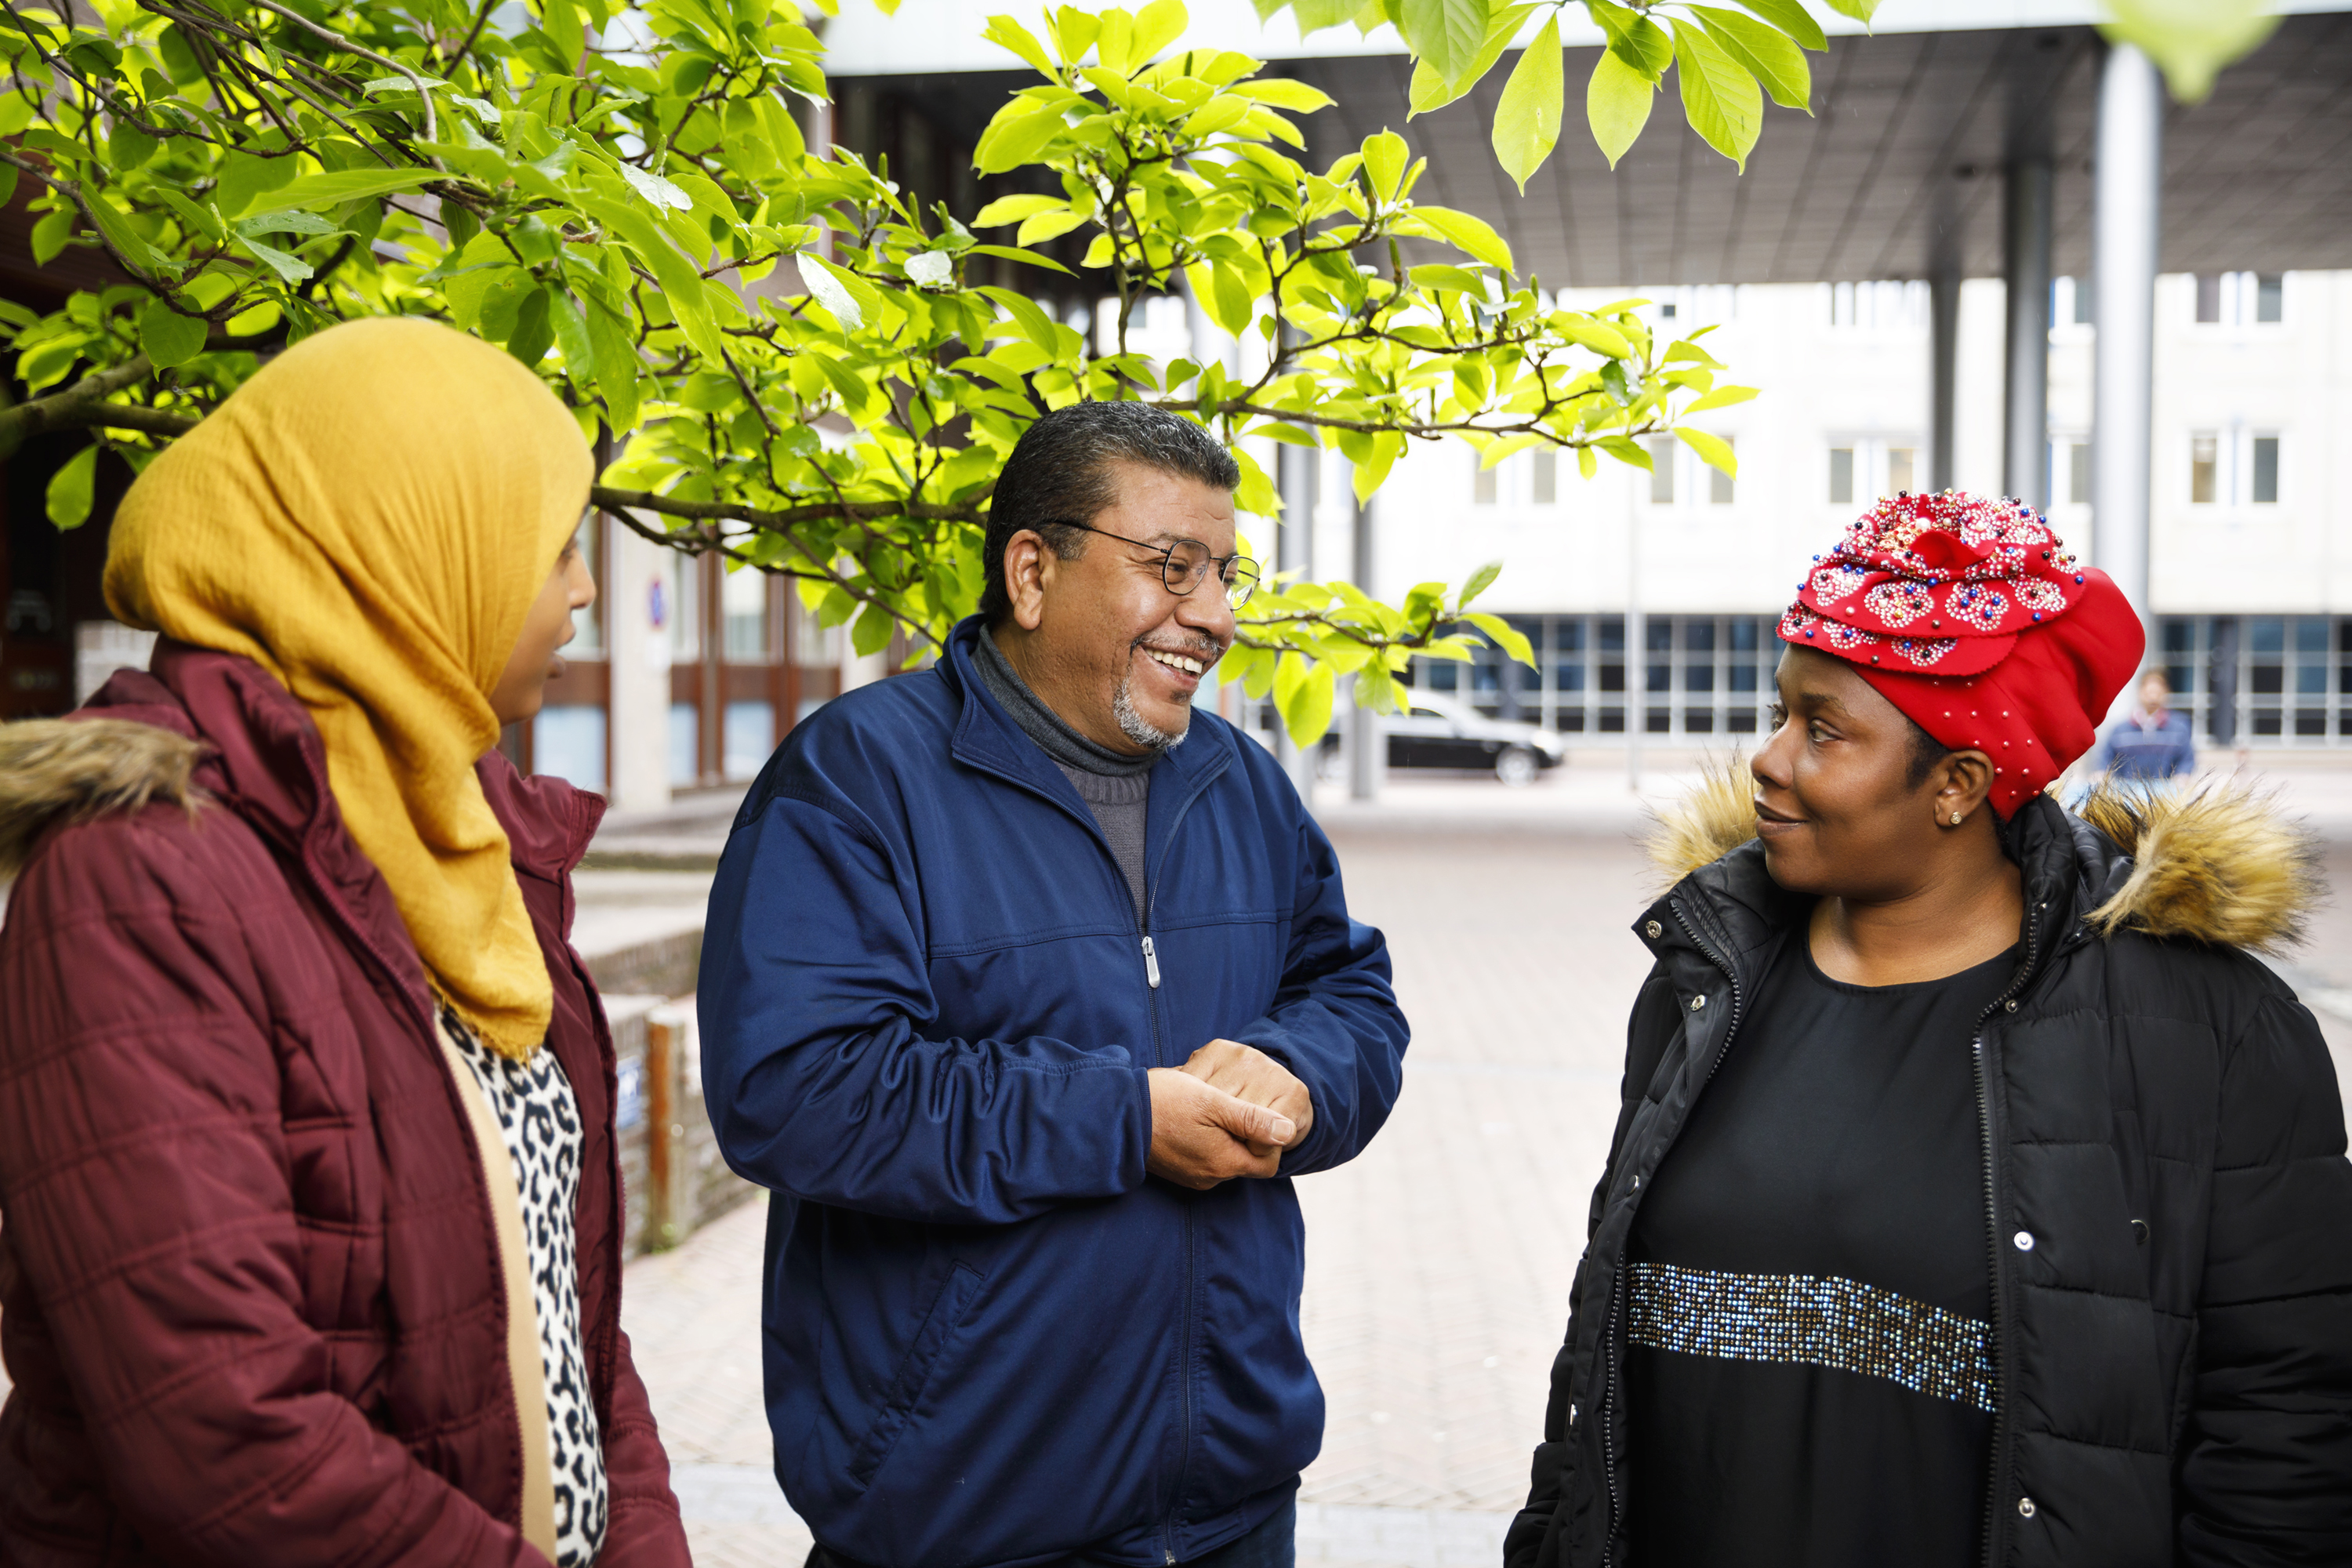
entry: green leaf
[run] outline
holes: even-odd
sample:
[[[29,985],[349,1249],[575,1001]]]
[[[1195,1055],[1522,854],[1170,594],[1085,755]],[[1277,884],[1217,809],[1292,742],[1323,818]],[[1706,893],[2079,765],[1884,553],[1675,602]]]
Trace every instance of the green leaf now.
[[[176,275],[182,268],[168,258],[155,251],[131,226],[127,217],[99,194],[92,192],[86,196],[89,214],[114,249],[132,265],[149,270]]]
[[[1674,432],[1676,437],[1694,450],[1708,465],[1733,478],[1737,477],[1738,464],[1733,448],[1729,443],[1707,432],[1677,426]]]
[[[1522,55],[1507,81],[1494,120],[1491,139],[1498,162],[1524,193],[1527,181],[1551,153],[1559,134],[1564,95],[1562,55],[1556,14],[1544,26]]]
[[[1643,73],[1649,81],[1659,82],[1674,59],[1673,43],[1666,32],[1648,17],[1606,0],[1586,0],[1588,11],[1610,38],[1609,47],[1629,66]]]
[[[2173,97],[2182,104],[2200,104],[2209,96],[2217,73],[2260,45],[2278,24],[2270,0],[2111,0],[2107,7],[2116,19],[2100,29],[2110,41],[2136,44],[2162,69]]]
[[[637,351],[626,321],[593,301],[587,312],[586,325],[592,347],[596,388],[607,409],[607,426],[616,435],[626,434],[636,426],[639,406],[637,378],[640,366]]]
[[[887,648],[898,626],[896,620],[878,605],[868,603],[859,614],[852,631],[851,641],[854,651],[860,657],[869,657]]]
[[[1504,564],[1500,560],[1481,566],[1463,585],[1456,598],[1457,608],[1465,609],[1498,578]]]
[[[1461,617],[1475,626],[1509,658],[1517,662],[1534,667],[1535,659],[1531,645],[1526,636],[1500,616],[1490,613],[1472,611]]]
[[[1402,0],[1399,7],[1399,30],[1412,53],[1428,63],[1449,85],[1466,76],[1486,37],[1488,16],[1487,0]]]
[[[1361,150],[1363,164],[1378,199],[1384,204],[1394,202],[1409,157],[1409,150],[1402,138],[1391,132],[1384,131],[1364,140]]]
[[[1646,123],[1656,89],[1654,84],[1612,50],[1602,49],[1589,82],[1587,99],[1588,121],[1597,144],[1613,170],[1625,153],[1634,144]]]
[[[1234,94],[1277,110],[1298,113],[1310,113],[1330,106],[1334,100],[1322,91],[1305,83],[1288,79],[1267,79],[1261,80],[1235,82],[1228,90]]]
[[[584,387],[592,384],[595,355],[582,312],[568,293],[559,289],[551,289],[547,310],[555,344],[562,353],[566,372],[575,384]]]
[[[158,369],[170,368],[190,361],[202,352],[207,334],[207,323],[201,318],[180,314],[160,297],[151,299],[141,312],[138,335],[142,350]]]
[[[855,331],[866,324],[871,313],[878,310],[879,296],[870,286],[844,269],[812,254],[804,252],[797,258],[803,280],[813,297],[840,322],[845,331]]]
[[[1538,7],[1532,3],[1506,6],[1490,16],[1486,40],[1460,82],[1449,82],[1424,60],[1417,62],[1411,82],[1409,118],[1433,110],[1458,99],[1486,75],[1517,35],[1525,19]]]
[[[1152,0],[1136,14],[1133,37],[1129,44],[1130,60],[1139,66],[1149,61],[1181,36],[1190,21],[1182,0]]]
[[[128,121],[122,120],[116,122],[109,141],[110,158],[120,172],[142,167],[153,153],[158,144],[156,140]]]
[[[1825,0],[1831,9],[1865,24],[1870,23],[1880,0]]]
[[[1304,748],[1316,744],[1329,728],[1334,701],[1335,674],[1329,664],[1318,662],[1306,671],[1292,686],[1286,697],[1276,695],[1286,729],[1295,745]],[[1285,665],[1303,657],[1293,652],[1283,655]]]
[[[299,257],[241,235],[232,236],[233,243],[267,266],[282,280],[289,283],[301,282],[313,276],[314,268]]]
[[[1676,21],[1673,26],[1678,82],[1685,112],[1694,130],[1744,172],[1745,160],[1761,132],[1762,94],[1755,77],[1727,55],[1700,26]]]
[[[1759,388],[1726,385],[1709,392],[1685,407],[1682,413],[1687,415],[1731,405],[1748,401],[1759,395]]]
[[[969,254],[992,256],[1030,265],[1049,268],[1067,276],[1076,276],[1068,268],[1051,258],[1033,251],[998,245],[982,244],[970,247]]]
[[[1038,107],[1036,100],[1018,100],[999,113],[983,133],[974,153],[975,166],[983,174],[1003,173],[1037,160],[1043,150],[1066,129],[1059,106]]]
[[[541,29],[553,46],[557,56],[570,71],[580,59],[585,48],[583,23],[572,0],[541,0]]]
[[[1779,31],[1748,16],[1718,8],[1692,5],[1688,8],[1711,36],[1733,58],[1755,75],[1778,104],[1810,113],[1810,68],[1797,45]]]
[[[74,454],[54,473],[46,489],[46,504],[48,520],[60,530],[72,530],[88,521],[93,503],[95,463],[99,449],[94,444]]]
[[[1065,197],[1030,194],[1001,197],[984,206],[973,221],[973,227],[1000,226],[1030,218],[1043,213],[1068,209],[1069,204]]]
[[[1037,39],[1009,15],[991,16],[981,36],[982,39],[1007,49],[1044,75],[1054,78],[1057,73],[1052,60]]]
[[[1828,43],[1823,31],[1799,0],[1738,0],[1738,4],[1777,28],[1804,48],[1818,51],[1827,50]]]
[[[1487,263],[1507,274],[1514,270],[1513,256],[1507,243],[1490,225],[1474,216],[1445,207],[1423,205],[1414,207],[1413,213],[1444,239],[1475,258]]]
[[[349,202],[416,189],[443,176],[433,171],[357,169],[313,174],[296,179],[275,190],[274,200],[278,207],[314,210],[340,206]]]
[[[1080,226],[1088,220],[1069,209],[1065,202],[1060,212],[1042,212],[1024,221],[1015,237],[1016,245],[1024,247],[1053,239]]]
[[[75,231],[79,215],[77,209],[68,206],[45,214],[34,224],[31,237],[31,249],[37,267],[47,267],[66,247]]]

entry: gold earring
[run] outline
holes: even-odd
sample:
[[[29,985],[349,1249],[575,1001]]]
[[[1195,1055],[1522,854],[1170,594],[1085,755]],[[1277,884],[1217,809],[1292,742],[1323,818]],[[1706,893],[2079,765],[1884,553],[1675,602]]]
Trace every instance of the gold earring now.
[[[1952,826],[1960,826],[1964,820],[1963,814],[1957,810],[1952,813],[1949,820]]]

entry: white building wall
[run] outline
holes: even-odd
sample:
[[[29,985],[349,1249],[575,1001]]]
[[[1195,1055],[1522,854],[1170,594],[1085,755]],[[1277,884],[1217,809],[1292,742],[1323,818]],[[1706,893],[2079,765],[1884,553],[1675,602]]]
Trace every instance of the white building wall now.
[[[1735,442],[1741,469],[1728,503],[1717,503],[1696,455],[1677,447],[1674,502],[1652,503],[1649,476],[1604,458],[1594,480],[1580,479],[1571,456],[1559,459],[1555,502],[1534,501],[1534,456],[1521,453],[1498,467],[1492,505],[1475,501],[1475,457],[1453,442],[1421,445],[1397,465],[1378,500],[1376,591],[1387,596],[1427,580],[1460,581],[1488,560],[1507,563],[1482,606],[1508,614],[1622,613],[1635,598],[1629,538],[1639,542],[1639,606],[1649,614],[1769,614],[1786,605],[1803,564],[1895,479],[1901,453],[1910,453],[1913,489],[1927,483],[1929,340],[1924,285],[1873,285],[1876,301],[1833,323],[1833,285],[1652,289],[1677,311],[1667,331],[1720,321],[1703,343],[1729,368],[1727,379],[1764,389],[1758,399],[1695,421]],[[2254,323],[2248,274],[2246,320],[2198,324],[2196,279],[2179,274],[2158,279],[2151,595],[2158,614],[2352,614],[2352,504],[2340,479],[2352,477],[2352,272],[2286,274],[2281,322]],[[1962,287],[1955,474],[1958,487],[1992,494],[2000,489],[2003,284],[1980,279]],[[2067,281],[2052,341],[2053,521],[2064,539],[2088,553],[2092,533],[2089,505],[2072,499],[2071,448],[2090,435],[2093,328],[2072,323]],[[2216,501],[2190,501],[2190,447],[2198,431],[2215,435],[2221,457]],[[2252,442],[2279,439],[2277,500],[2252,499]],[[1841,447],[1856,454],[1853,500],[1831,500],[1830,452]],[[1318,562],[1321,576],[1344,575],[1344,557]],[[1590,307],[1604,300],[1569,290],[1561,302]]]

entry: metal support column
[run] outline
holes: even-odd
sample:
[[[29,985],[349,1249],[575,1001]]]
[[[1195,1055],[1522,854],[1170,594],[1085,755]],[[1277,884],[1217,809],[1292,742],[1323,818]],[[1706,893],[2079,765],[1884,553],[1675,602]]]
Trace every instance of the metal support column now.
[[[2004,245],[2006,282],[2006,415],[2003,476],[2004,492],[2042,510],[2049,505],[2047,419],[2048,350],[2052,283],[2053,168],[2046,157],[2013,161],[2006,169]]]
[[[1930,280],[1931,348],[1931,424],[1929,446],[1928,489],[1938,491],[1954,487],[1958,338],[1961,271],[1956,254],[1939,257]]]
[[[1385,738],[1379,715],[1362,706],[1352,706],[1349,711],[1349,772],[1350,799],[1361,802],[1377,801],[1385,768]],[[1350,468],[1342,461],[1339,469],[1350,484],[1352,520],[1352,581],[1367,594],[1375,593],[1374,515],[1372,501],[1353,502]]]
[[[2131,45],[2112,47],[2105,63],[2098,107],[2094,223],[2095,329],[2094,381],[2093,561],[2115,580],[2155,638],[2148,602],[2153,304],[2158,261],[2164,99],[2159,74],[2147,57]]]
[[[1283,443],[1276,447],[1276,481],[1284,509],[1276,529],[1276,572],[1297,574],[1297,581],[1314,579],[1313,524],[1318,489],[1318,454]],[[1319,747],[1299,748],[1289,739],[1288,731],[1278,712],[1275,720],[1277,757],[1291,777],[1302,801],[1313,808]]]

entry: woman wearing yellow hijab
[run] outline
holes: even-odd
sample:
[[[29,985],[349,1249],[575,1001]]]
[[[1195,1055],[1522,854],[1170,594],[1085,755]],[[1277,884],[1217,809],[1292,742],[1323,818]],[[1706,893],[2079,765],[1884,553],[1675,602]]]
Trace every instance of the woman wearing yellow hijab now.
[[[163,634],[150,671],[121,673],[72,719],[0,729],[0,879],[21,869],[0,935],[0,1315],[12,1390],[0,1414],[0,1568],[27,1542],[42,1562],[673,1565],[688,1559],[661,1444],[617,1320],[621,1223],[612,1046],[592,984],[568,944],[569,879],[603,806],[554,780],[521,778],[494,748],[501,725],[531,717],[593,584],[572,543],[593,466],[574,419],[526,366],[437,324],[394,319],[341,325],[287,350],[142,474],[115,521],[105,587],[119,616]]]

